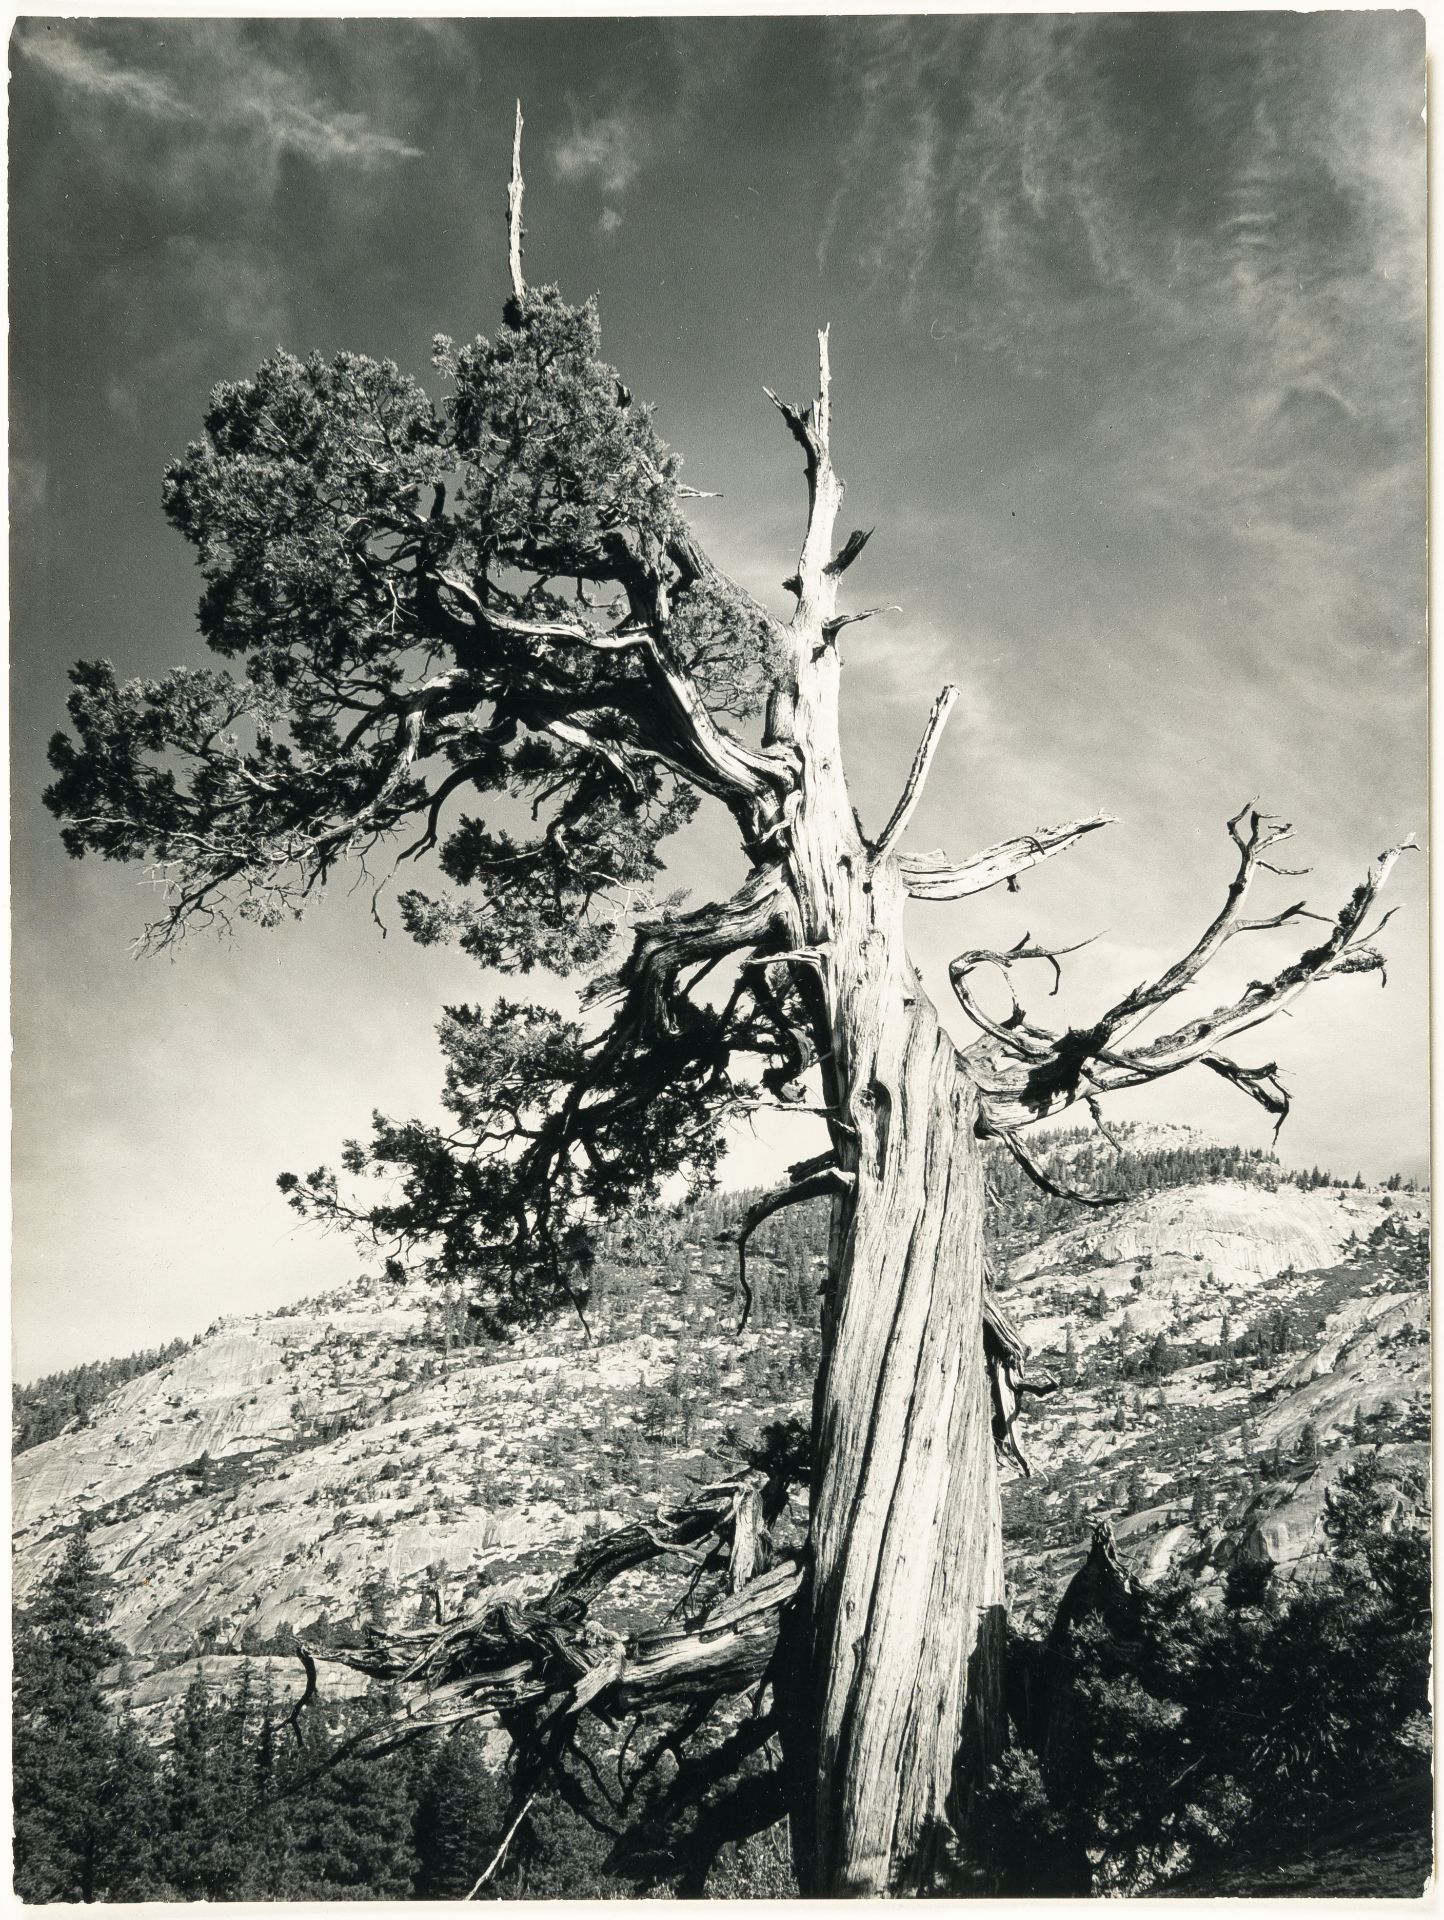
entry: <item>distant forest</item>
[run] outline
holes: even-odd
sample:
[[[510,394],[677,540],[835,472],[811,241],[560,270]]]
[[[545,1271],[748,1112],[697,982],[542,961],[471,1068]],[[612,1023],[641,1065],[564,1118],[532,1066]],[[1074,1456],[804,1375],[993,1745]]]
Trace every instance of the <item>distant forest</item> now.
[[[86,1425],[91,1409],[121,1385],[156,1369],[188,1350],[201,1336],[177,1338],[160,1347],[140,1350],[124,1357],[87,1362],[12,1388],[12,1451],[17,1454],[52,1438],[74,1423]]]

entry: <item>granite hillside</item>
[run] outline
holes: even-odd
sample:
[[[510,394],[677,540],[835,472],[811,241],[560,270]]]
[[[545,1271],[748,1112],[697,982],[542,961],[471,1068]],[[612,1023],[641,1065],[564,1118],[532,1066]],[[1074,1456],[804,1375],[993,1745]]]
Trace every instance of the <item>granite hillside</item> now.
[[[262,1317],[220,1322],[192,1346],[173,1349],[14,1462],[14,1582],[22,1603],[81,1516],[117,1589],[113,1626],[131,1656],[113,1677],[138,1708],[161,1710],[200,1660],[219,1675],[236,1656],[271,1657],[289,1684],[300,1674],[287,1652],[298,1634],[322,1649],[370,1619],[427,1619],[533,1591],[552,1578],[580,1542],[733,1469],[770,1425],[807,1420],[818,1341],[810,1323],[822,1270],[817,1223],[797,1214],[753,1259],[758,1301],[748,1330],[738,1333],[732,1198],[713,1195],[703,1207],[614,1232],[594,1278],[589,1336],[575,1318],[498,1343],[480,1337],[462,1302],[386,1276]],[[1124,1138],[1135,1191],[1104,1212],[1058,1206],[1012,1213],[993,1250],[998,1301],[1059,1389],[1026,1401],[1018,1433],[1033,1474],[1004,1468],[1013,1604],[1022,1617],[1044,1618],[1083,1555],[1090,1521],[1111,1516],[1124,1559],[1147,1579],[1177,1567],[1207,1582],[1240,1557],[1266,1560],[1304,1581],[1322,1552],[1323,1490],[1360,1447],[1401,1469],[1428,1461],[1428,1198],[1402,1189],[1290,1182],[1265,1158],[1221,1162],[1230,1177],[1185,1178],[1199,1138],[1179,1128]],[[647,1574],[620,1588],[617,1605],[646,1611]]]

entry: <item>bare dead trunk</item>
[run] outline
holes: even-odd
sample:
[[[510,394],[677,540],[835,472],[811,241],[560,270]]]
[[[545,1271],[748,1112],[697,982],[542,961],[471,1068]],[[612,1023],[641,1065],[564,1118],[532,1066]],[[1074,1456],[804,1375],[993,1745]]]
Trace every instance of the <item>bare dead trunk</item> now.
[[[811,510],[797,577],[798,609],[782,637],[792,670],[770,701],[766,741],[793,749],[801,772],[785,855],[804,953],[815,956],[826,1102],[839,1121],[832,1140],[847,1191],[836,1205],[813,1433],[812,1564],[808,1608],[790,1701],[794,1841],[804,1892],[866,1894],[919,1891],[929,1884],[950,1813],[958,1815],[959,1764],[995,1748],[1001,1715],[1004,1588],[996,1465],[983,1341],[983,1187],[976,1090],[924,991],[904,945],[906,886],[891,844],[904,825],[952,693],[937,702],[903,799],[875,844],[865,844],[846,789],[839,737],[835,583],[848,558],[831,559],[831,532],[842,490],[831,464],[827,334],[820,335],[820,397],[806,412],[782,408],[806,454]]]
[[[976,1091],[919,980],[904,943],[905,884],[893,858],[874,859],[855,830],[836,751],[835,652],[827,650],[804,665],[789,731],[802,747],[809,776],[792,834],[793,879],[807,944],[818,949],[832,1052],[822,1063],[828,1104],[843,1120],[833,1138],[852,1191],[837,1203],[813,1433],[812,1570],[804,1672],[793,1706],[798,1866],[807,1892],[863,1894],[920,1891],[929,1884],[948,1819],[959,1821],[969,1765],[998,1746],[1005,1597],[996,1463],[983,1341],[983,1180]]]
[[[968,1774],[997,1744],[1001,1715],[1004,1586],[997,1476],[983,1347],[983,1183],[974,1094],[902,945],[902,891],[880,867],[850,903],[863,911],[833,942],[835,1090],[848,1129],[843,1155],[857,1185],[838,1210],[833,1289],[824,1307],[824,1352],[814,1417],[814,1513],[805,1781],[799,1859],[810,1892],[865,1894],[920,1891],[929,1884],[947,1821],[962,1817]]]

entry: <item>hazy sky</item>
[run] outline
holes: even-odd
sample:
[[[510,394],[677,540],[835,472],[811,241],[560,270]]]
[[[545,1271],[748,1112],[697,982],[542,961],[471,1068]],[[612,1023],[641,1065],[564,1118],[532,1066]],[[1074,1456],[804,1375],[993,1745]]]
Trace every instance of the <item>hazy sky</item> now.
[[[886,816],[938,685],[964,690],[910,842],[961,853],[1098,806],[1122,820],[999,899],[913,908],[915,949],[942,1005],[947,957],[967,945],[1103,934],[1072,970],[1057,1015],[1081,1019],[1190,945],[1232,870],[1223,821],[1250,795],[1295,821],[1313,903],[1333,911],[1381,847],[1424,824],[1424,47],[1418,14],[535,23],[21,21],[11,41],[11,335],[16,1365],[20,1376],[159,1339],[347,1277],[359,1256],[292,1223],[273,1176],[326,1161],[373,1110],[430,1111],[440,1073],[432,1029],[442,999],[485,998],[499,983],[459,957],[380,939],[344,886],[300,927],[188,943],[173,962],[129,957],[151,904],[138,869],[67,860],[39,797],[71,659],[105,655],[130,674],[196,659],[192,555],[159,513],[161,467],[195,434],[210,386],[248,373],[275,346],[386,355],[426,379],[431,336],[492,330],[506,285],[502,207],[515,96],[525,103],[529,277],[601,295],[605,349],[715,501],[696,503],[695,524],[714,556],[780,609],[802,527],[800,462],[760,389],[811,392],[816,325],[832,322],[836,458],[849,487],[842,525],[878,527],[848,592],[906,609],[844,635],[848,775],[865,822]],[[1297,1099],[1281,1153],[1343,1169],[1422,1171],[1426,1155],[1425,864],[1397,870],[1389,979],[1329,982],[1239,1057],[1279,1060]],[[1117,1118],[1167,1114],[1266,1144],[1265,1116],[1207,1073],[1112,1102]],[[676,868],[699,898],[737,877],[723,822],[705,817]],[[1218,1000],[1299,941],[1265,935],[1218,977]],[[740,1151],[739,1178],[809,1147],[797,1133]]]

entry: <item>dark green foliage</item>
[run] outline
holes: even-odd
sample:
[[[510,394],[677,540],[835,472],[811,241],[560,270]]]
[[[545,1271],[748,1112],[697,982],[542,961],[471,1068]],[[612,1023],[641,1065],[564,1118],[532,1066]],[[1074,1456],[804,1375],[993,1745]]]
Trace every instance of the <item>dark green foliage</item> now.
[[[28,1902],[145,1898],[159,1890],[153,1844],[160,1822],[156,1769],[148,1749],[125,1722],[111,1719],[103,1703],[97,1677],[122,1651],[105,1628],[109,1597],[83,1531],[73,1532],[57,1567],[16,1621],[12,1676],[16,1891]]]
[[[1328,1499],[1329,1566],[1317,1585],[1283,1591],[1260,1562],[1232,1567],[1219,1602],[1178,1581],[1135,1596],[1132,1622],[1087,1609],[1059,1623],[1048,1647],[1021,1651],[1033,1675],[1020,1748],[995,1775],[986,1826],[1002,1891],[1038,1895],[1141,1891],[1224,1854],[1281,1859],[1339,1828],[1367,1791],[1409,1797],[1427,1823],[1430,1636],[1428,1533],[1423,1522],[1405,1517],[1423,1489],[1386,1479],[1376,1455],[1366,1455],[1347,1469]],[[1037,1835],[1037,1846],[1008,1851],[1025,1830]]]
[[[254,1759],[250,1750],[251,1688],[248,1669],[231,1701],[214,1700],[199,1669],[184,1695],[175,1725],[165,1782],[167,1809],[167,1877],[179,1897],[190,1900],[234,1898],[253,1866]]]
[[[198,553],[203,638],[235,671],[181,669],[159,680],[122,683],[107,662],[74,668],[70,735],[55,736],[48,801],[72,854],[152,862],[170,882],[160,941],[237,914],[268,923],[298,912],[338,864],[388,847],[396,860],[435,850],[455,894],[402,890],[398,911],[418,940],[455,939],[485,965],[512,972],[593,968],[659,879],[658,844],[694,814],[700,792],[718,792],[753,817],[716,764],[739,749],[718,731],[718,718],[754,712],[774,673],[767,620],[698,551],[678,508],[677,461],[601,355],[597,311],[540,287],[511,302],[495,340],[437,344],[436,363],[450,391],[439,405],[388,361],[273,355],[251,379],[216,388],[201,436],[166,473],[164,509]],[[442,1280],[465,1280],[489,1325],[524,1319],[585,1291],[589,1224],[679,1173],[705,1184],[715,1168],[729,1054],[772,1046],[751,1020],[689,1003],[673,1021],[617,1029],[616,1044],[583,1056],[579,1030],[539,1008],[449,1009],[441,1032],[453,1124],[442,1130],[377,1118],[373,1141],[347,1150],[347,1167],[393,1178],[398,1197],[376,1212],[348,1207],[329,1172],[283,1181],[293,1205],[330,1222],[391,1237]]]
[[[1301,1342],[1294,1314],[1288,1306],[1276,1305],[1252,1322],[1234,1344],[1235,1354],[1253,1355],[1265,1361],[1274,1360],[1295,1349]]]
[[[305,1899],[406,1897],[413,1874],[414,1760],[406,1754],[375,1762],[331,1758],[357,1712],[328,1727],[319,1715],[309,1716],[298,1742],[277,1706],[269,1675],[258,1688],[248,1664],[228,1695],[209,1690],[198,1669],[178,1709],[170,1739],[159,1757],[120,1702],[103,1699],[97,1678],[123,1651],[104,1627],[109,1595],[82,1532],[75,1532],[56,1570],[17,1620],[13,1677],[16,1890],[25,1901],[184,1899]]]
[[[337,1749],[366,1716],[363,1708],[332,1731],[318,1715],[304,1718],[302,1742],[287,1750],[263,1830],[271,1884],[265,1896],[272,1899],[403,1899],[411,1893],[416,1864],[413,1834],[417,1754],[403,1751],[377,1760],[348,1757]]]
[[[507,1825],[509,1798],[505,1785],[485,1763],[483,1737],[475,1729],[462,1726],[438,1744],[416,1805],[414,1832],[419,1862],[414,1892],[420,1899],[453,1900],[464,1897],[488,1864]]]
[[[1074,1387],[1081,1383],[1082,1371],[1080,1357],[1071,1320],[1066,1327],[1062,1364],[1059,1371],[1060,1384],[1066,1388]]]

